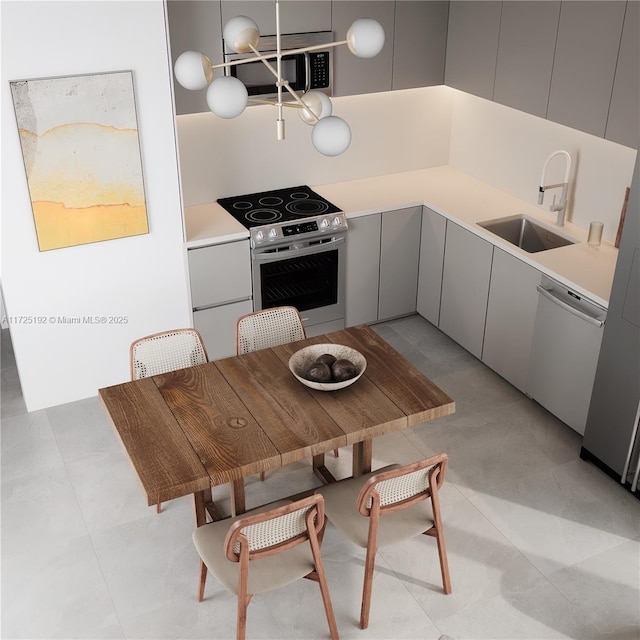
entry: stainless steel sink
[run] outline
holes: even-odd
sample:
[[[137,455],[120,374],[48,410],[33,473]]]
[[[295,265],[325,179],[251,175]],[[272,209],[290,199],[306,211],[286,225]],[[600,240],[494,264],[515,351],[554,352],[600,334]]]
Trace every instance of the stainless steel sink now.
[[[478,223],[478,225],[516,246],[530,253],[534,253],[574,244],[578,241],[568,236],[560,234],[523,215],[515,215]]]

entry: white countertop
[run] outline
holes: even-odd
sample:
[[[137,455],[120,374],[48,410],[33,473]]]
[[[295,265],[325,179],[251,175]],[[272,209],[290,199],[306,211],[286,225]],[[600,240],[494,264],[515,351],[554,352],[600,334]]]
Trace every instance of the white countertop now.
[[[520,259],[549,276],[560,281],[598,304],[607,308],[610,294],[618,251],[612,244],[604,241],[600,247],[593,249],[586,245],[587,230],[567,222],[560,231],[579,240],[577,244],[532,254],[518,248],[480,227],[475,223],[516,214],[525,214],[554,228],[556,215],[543,208],[526,202],[448,166],[433,168],[380,176],[341,183],[310,186],[321,195],[344,211],[349,218],[413,206],[424,205]],[[187,248],[249,238],[249,232],[217,203],[186,207]]]

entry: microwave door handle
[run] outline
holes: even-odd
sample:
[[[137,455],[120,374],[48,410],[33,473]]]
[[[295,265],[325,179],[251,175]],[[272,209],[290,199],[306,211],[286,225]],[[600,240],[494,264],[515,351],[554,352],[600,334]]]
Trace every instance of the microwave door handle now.
[[[310,55],[307,51],[302,55],[304,55],[305,76],[305,80],[304,93],[308,92],[311,88],[311,60]]]

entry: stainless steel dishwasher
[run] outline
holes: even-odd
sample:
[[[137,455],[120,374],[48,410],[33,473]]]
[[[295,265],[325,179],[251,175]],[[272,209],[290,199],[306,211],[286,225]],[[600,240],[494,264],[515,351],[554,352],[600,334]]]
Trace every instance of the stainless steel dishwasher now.
[[[557,417],[580,434],[584,434],[606,316],[605,309],[544,275],[541,284],[537,288],[539,293],[529,371],[529,395]]]

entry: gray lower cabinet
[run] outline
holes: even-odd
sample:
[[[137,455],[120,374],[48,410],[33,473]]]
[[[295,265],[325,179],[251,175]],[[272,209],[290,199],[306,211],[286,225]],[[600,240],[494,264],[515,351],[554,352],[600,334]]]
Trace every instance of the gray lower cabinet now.
[[[481,358],[493,251],[493,245],[449,220],[447,225],[440,314],[439,328],[477,358]]]
[[[538,299],[537,287],[541,282],[541,272],[500,249],[494,248],[482,357],[482,361],[523,393],[528,393],[528,373]]]
[[[352,326],[371,323],[378,320],[378,301],[380,266],[381,214],[374,214],[348,220],[349,229],[347,236],[346,267],[346,326]]]
[[[210,360],[217,359],[235,354],[235,328],[238,317],[253,310],[250,253],[249,240],[231,242],[189,249],[187,253],[189,268],[191,295],[194,327],[200,331],[203,336]]]
[[[383,213],[380,260],[380,278],[378,308],[378,320],[384,320],[410,314],[416,312],[422,211],[422,207],[418,206]]]
[[[416,309],[419,258],[420,252],[421,207],[412,207],[404,209],[391,211],[350,219],[347,246],[346,271],[346,326],[352,326],[364,323],[371,323],[414,313]]]
[[[417,308],[418,313],[434,325],[438,326],[439,320],[446,228],[446,218],[426,207],[423,206],[418,283]]]

